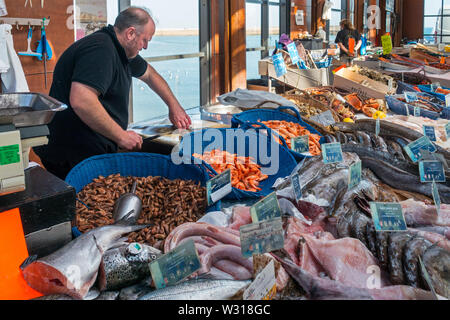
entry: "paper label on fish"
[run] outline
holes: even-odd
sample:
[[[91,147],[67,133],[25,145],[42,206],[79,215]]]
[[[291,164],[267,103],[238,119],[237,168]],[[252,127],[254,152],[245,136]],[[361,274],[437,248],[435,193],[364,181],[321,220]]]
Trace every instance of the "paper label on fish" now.
[[[193,240],[188,240],[178,246],[173,250],[162,256],[158,259],[150,263],[149,266],[153,281],[157,289],[161,289],[171,285],[174,285],[181,281],[200,269],[201,265]]]
[[[18,144],[13,145],[5,146],[0,147],[0,166],[7,165],[21,162],[20,157],[20,148]]]
[[[450,122],[449,122],[445,125],[445,129],[446,139],[449,140],[450,140]]]
[[[250,208],[250,211],[253,223],[261,222],[261,221],[273,219],[281,216],[281,212],[278,201],[277,197],[276,192],[274,192],[259,201]]]
[[[332,112],[329,110],[327,111],[326,111],[317,115],[310,117],[310,119],[326,127],[332,125],[333,125],[336,123],[333,116]]]
[[[296,202],[300,201],[302,198],[303,197],[302,192],[302,188],[300,183],[300,179],[298,174],[295,174],[295,175],[291,177],[291,183],[294,191],[295,197]]]
[[[338,163],[343,162],[343,157],[341,145],[340,143],[329,143],[325,144],[322,144],[322,148],[323,162],[326,164]]]
[[[402,208],[399,203],[388,203],[374,202],[370,202],[370,206],[373,220],[376,231],[406,231],[407,227]]]
[[[273,62],[277,77],[280,77],[286,74],[287,72],[287,70],[285,62],[282,54],[280,53],[279,53],[272,56]]]
[[[414,115],[415,117],[419,117],[421,116],[420,112],[421,108],[416,106],[414,108]]]
[[[282,227],[282,220],[280,216],[279,218],[264,221],[250,224],[240,227],[240,235],[242,255],[246,258],[252,257],[253,255],[266,253],[278,250],[284,247],[284,231]]]
[[[437,151],[436,147],[432,144],[431,140],[426,136],[424,136],[412,142],[403,148],[405,151],[414,163],[422,159],[423,156],[421,151],[424,150],[428,150],[428,151],[433,153]]]
[[[309,136],[307,135],[303,136],[302,136],[294,138],[291,139],[291,149],[296,152],[299,153],[304,153],[309,152]]]
[[[442,162],[435,160],[437,161],[423,161],[419,162],[419,166],[420,178],[422,183],[427,183],[435,181],[436,182],[446,182],[444,167],[442,163]]]
[[[208,206],[210,206],[223,198],[232,192],[231,173],[231,169],[229,169],[207,181],[206,185]]]
[[[419,254],[418,258],[422,276],[423,278],[426,282],[436,300],[440,300],[439,299],[434,288],[433,284],[431,280],[428,272],[426,269],[425,265],[424,265],[420,255]]]
[[[432,126],[423,125],[423,131],[425,136],[427,136],[430,140],[435,142],[437,141],[436,137],[435,128],[436,127]]]
[[[445,96],[445,101],[446,107],[450,107],[450,94],[449,94]]]
[[[267,266],[257,275],[255,279],[250,285],[244,292],[243,296],[243,300],[271,300],[275,297],[276,293],[276,288],[275,267],[274,262],[272,259]]]
[[[295,42],[291,42],[291,43],[287,45],[288,52],[291,58],[292,64],[297,64],[300,60],[300,59],[297,48]]]
[[[406,92],[404,93],[406,102],[410,103],[413,102],[418,101],[417,93],[413,92]]]
[[[363,162],[359,161],[350,166],[349,171],[349,176],[348,189],[351,189],[359,185],[361,181],[362,163]]]
[[[441,203],[441,201],[437,186],[434,180],[432,183],[432,193],[434,202],[436,207],[437,213],[439,215]]]

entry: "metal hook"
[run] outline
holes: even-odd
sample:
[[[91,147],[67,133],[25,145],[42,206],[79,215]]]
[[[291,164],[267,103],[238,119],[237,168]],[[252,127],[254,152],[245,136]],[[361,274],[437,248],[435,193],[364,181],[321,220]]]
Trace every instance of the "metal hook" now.
[[[19,24],[17,20],[16,22],[16,26],[17,30],[21,31],[23,28],[22,26],[19,30]]]
[[[33,32],[34,30],[34,26],[31,26],[31,24],[28,20],[28,26],[30,30],[30,27]]]

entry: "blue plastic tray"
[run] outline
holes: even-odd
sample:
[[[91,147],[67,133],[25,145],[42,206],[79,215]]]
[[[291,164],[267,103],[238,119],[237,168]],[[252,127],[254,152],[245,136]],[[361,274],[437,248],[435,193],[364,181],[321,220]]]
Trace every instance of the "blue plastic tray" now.
[[[408,108],[410,117],[414,115],[414,106],[413,106],[409,104],[398,100],[397,98],[402,97],[404,96],[402,95],[394,95],[392,96],[386,96],[386,101],[391,111],[397,114],[403,115],[407,115],[406,108]],[[434,120],[438,119],[441,115],[440,113],[435,112],[427,110],[421,109],[420,113],[422,117],[427,117]]]
[[[117,153],[115,154],[108,154],[91,157],[81,162],[70,171],[65,180],[70,185],[74,187],[77,193],[96,178],[101,175],[106,177],[112,174],[119,174],[122,176],[144,177],[153,176],[158,176],[173,180],[178,179],[191,180],[201,183],[204,187],[209,178],[208,174],[204,168],[195,165],[183,164],[177,165],[172,162],[170,157],[164,155],[145,153]],[[217,211],[221,209],[221,205],[219,201],[213,206],[208,208],[207,211]],[[73,233],[75,237],[81,233],[74,227]]]
[[[192,156],[194,153],[201,154],[214,149],[225,150],[232,154],[245,157],[250,156],[254,158],[255,163],[259,164],[263,173],[269,175],[268,179],[262,181],[259,186],[262,190],[258,192],[249,192],[234,188],[232,189],[232,193],[226,196],[225,199],[235,200],[239,200],[247,198],[258,198],[266,196],[274,191],[271,187],[279,177],[285,177],[290,174],[297,164],[291,153],[284,147],[275,141],[268,135],[259,132],[260,130],[250,130],[221,128],[222,129],[204,129],[184,136],[180,145],[179,156],[185,161],[197,164],[196,165],[205,167],[211,177],[218,174],[210,165],[203,161]]]
[[[283,146],[287,148],[297,161],[301,161],[304,157],[309,158],[309,157],[288,149],[285,139],[277,134],[260,122],[261,121],[266,121],[275,120],[286,121],[300,124],[302,127],[306,127],[311,133],[321,136],[320,144],[326,143],[325,139],[318,131],[308,124],[303,121],[298,111],[292,107],[287,106],[285,107],[280,107],[274,110],[264,109],[256,109],[247,111],[234,115],[232,119],[232,128],[242,127],[243,128],[247,128],[251,127],[256,129],[258,125],[264,128],[273,134],[279,137],[283,144]],[[282,111],[283,110],[290,110],[296,113],[296,117]]]

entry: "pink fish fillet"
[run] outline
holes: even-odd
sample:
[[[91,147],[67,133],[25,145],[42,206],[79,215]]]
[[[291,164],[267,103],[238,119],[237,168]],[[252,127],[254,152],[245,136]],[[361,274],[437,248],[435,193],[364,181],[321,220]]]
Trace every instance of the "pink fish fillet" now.
[[[294,262],[305,270],[312,274],[317,276],[325,271],[324,269],[314,256],[304,240],[303,235],[311,235],[315,233],[333,239],[332,235],[323,231],[322,227],[314,225],[314,224],[310,226],[294,217],[290,217],[286,229],[286,236],[284,248]]]
[[[406,221],[409,226],[450,226],[450,205],[442,204],[438,215],[435,205],[428,205],[420,201],[416,201],[412,199],[409,199],[400,203],[403,209]]]
[[[361,241],[351,238],[344,238],[335,240],[323,239],[318,239],[309,235],[304,235],[307,245],[316,259],[325,270],[330,278],[349,286],[361,288],[366,288],[369,278],[373,275],[370,271],[373,266],[378,266],[378,262],[371,252],[367,249]],[[390,284],[381,274],[381,286],[383,287]]]
[[[252,220],[250,212],[250,207],[241,206],[237,206],[233,208],[233,213],[232,222],[229,227],[230,228],[234,230],[239,230],[240,227],[244,225],[251,224]]]

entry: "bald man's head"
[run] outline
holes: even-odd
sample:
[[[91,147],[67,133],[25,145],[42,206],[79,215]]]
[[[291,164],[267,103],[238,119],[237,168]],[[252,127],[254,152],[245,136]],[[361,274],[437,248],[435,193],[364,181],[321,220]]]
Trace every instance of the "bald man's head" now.
[[[121,12],[117,18],[114,27],[116,32],[117,38],[124,49],[128,58],[131,59],[137,56],[141,50],[146,49],[155,32],[155,25],[153,20],[149,13],[144,9],[136,7],[129,7],[129,8]]]
[[[118,16],[115,21],[114,27],[120,32],[121,32],[131,27],[133,27],[140,31],[144,27],[150,22],[154,28],[154,22],[148,11],[142,8],[136,7],[129,7],[121,12]]]

